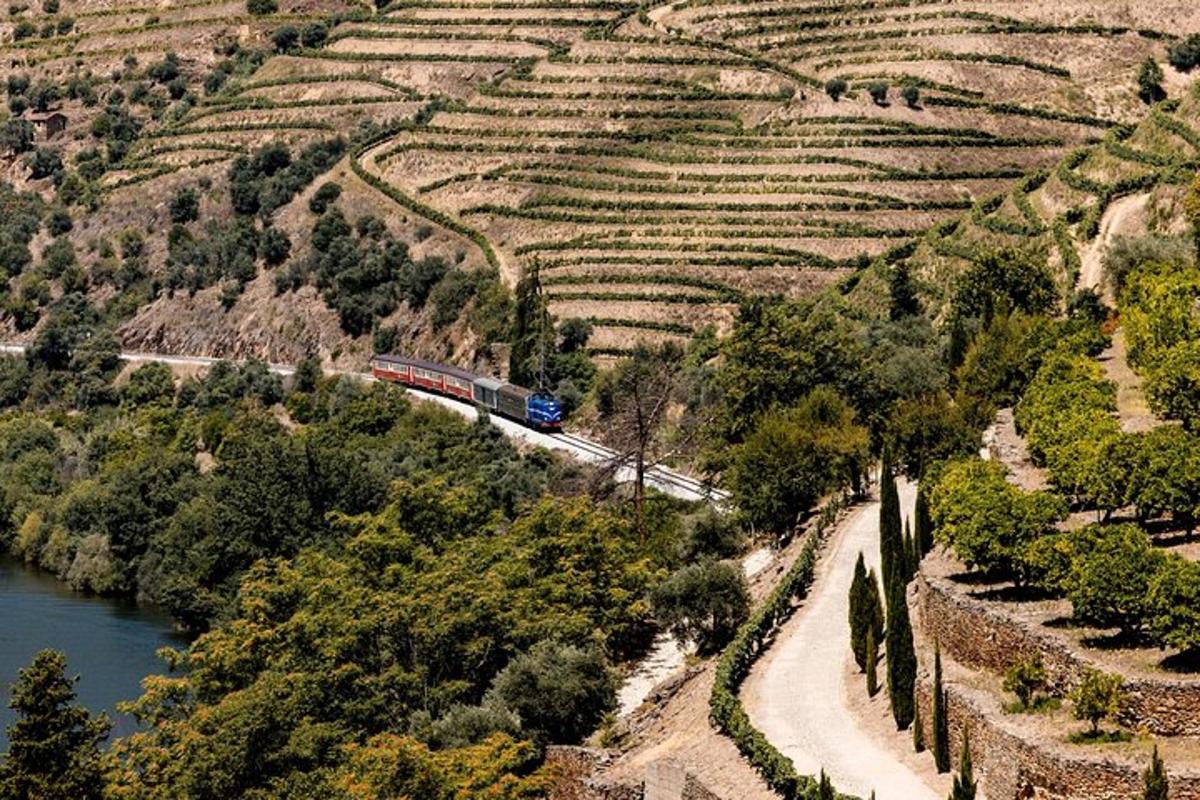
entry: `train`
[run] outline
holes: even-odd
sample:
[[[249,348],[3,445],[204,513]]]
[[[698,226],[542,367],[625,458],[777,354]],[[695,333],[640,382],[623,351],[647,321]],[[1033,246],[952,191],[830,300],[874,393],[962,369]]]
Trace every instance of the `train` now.
[[[543,391],[535,391],[474,373],[463,369],[414,358],[389,354],[375,354],[370,361],[372,374],[376,379],[405,385],[437,393],[481,406],[489,412],[521,423],[535,429],[554,432],[562,430],[562,411],[560,403],[553,394]]]

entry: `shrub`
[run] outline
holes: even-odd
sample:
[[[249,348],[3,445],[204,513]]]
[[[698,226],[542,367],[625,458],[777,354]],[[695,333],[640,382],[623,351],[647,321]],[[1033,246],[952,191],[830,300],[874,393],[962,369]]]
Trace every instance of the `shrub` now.
[[[311,212],[318,215],[323,214],[332,203],[337,200],[341,193],[341,188],[339,184],[332,182],[326,182],[317,188],[310,198],[308,207]]]
[[[277,266],[288,259],[291,249],[291,241],[285,232],[273,226],[264,230],[259,242],[259,254],[268,266]]]
[[[194,221],[199,217],[199,197],[195,190],[187,187],[178,191],[169,206],[169,214],[173,223],[182,224]]]
[[[617,683],[602,652],[595,648],[586,649],[543,639],[526,652],[515,657],[496,677],[485,701],[498,701],[518,715],[524,730],[544,742],[577,744],[599,724],[604,715],[615,708]]]
[[[402,272],[398,281],[398,286],[403,298],[412,309],[419,310],[424,306],[434,286],[439,283],[449,270],[449,266],[440,258],[428,257],[420,261],[409,262]]]
[[[56,150],[44,147],[37,147],[28,158],[27,162],[33,179],[40,179],[53,176],[61,172],[63,165],[60,155]]]
[[[1140,66],[1137,77],[1138,95],[1145,103],[1152,103],[1157,102],[1165,97],[1161,84],[1164,78],[1163,71],[1153,56],[1149,56]]]
[[[908,107],[914,109],[918,108],[921,96],[919,88],[914,85],[910,84],[903,87],[901,91],[902,98]]]
[[[262,16],[272,14],[278,11],[278,5],[276,0],[247,0],[246,7],[248,12],[253,15]]]
[[[1186,72],[1191,70],[1200,63],[1200,34],[1193,34],[1174,44],[1168,51],[1168,61],[1175,69]]]
[[[843,78],[834,78],[827,81],[825,85],[825,90],[828,96],[837,101],[845,94],[848,89],[848,84]]]
[[[1068,596],[1072,603],[1075,618],[1083,623],[1103,627],[1116,627],[1126,636],[1137,636],[1150,621],[1149,592],[1153,577],[1163,566],[1165,556],[1154,548],[1145,532],[1133,525],[1121,525],[1104,529],[1088,550],[1076,557],[1073,564]]]
[[[655,615],[661,624],[668,628],[680,645],[693,641],[701,652],[713,652],[728,642],[749,613],[750,599],[744,576],[739,566],[706,558],[699,563],[686,566],[676,571],[654,590],[652,599]]]
[[[1005,673],[1003,687],[1017,696],[1019,704],[1022,709],[1027,709],[1031,708],[1037,693],[1045,687],[1047,674],[1039,652],[1031,658],[1024,659],[1012,665]]]
[[[1085,668],[1078,686],[1070,693],[1075,719],[1088,720],[1093,737],[1099,733],[1099,726],[1102,721],[1113,719],[1119,712],[1123,697],[1122,693],[1123,679],[1118,675],[1110,674],[1091,668]]]
[[[1150,580],[1147,602],[1151,615],[1149,626],[1155,640],[1160,644],[1176,648],[1184,652],[1194,652],[1200,649],[1200,565],[1179,557],[1170,556]]]
[[[276,51],[280,53],[285,53],[294,49],[299,45],[300,39],[300,32],[294,25],[285,25],[276,29],[272,34],[271,39]]]
[[[883,106],[887,104],[889,88],[887,84],[882,82],[872,82],[868,88],[868,93],[876,105]]]
[[[1192,243],[1185,237],[1151,234],[1143,236],[1130,236],[1118,235],[1112,239],[1103,254],[1102,265],[1106,283],[1117,297],[1121,297],[1129,277],[1138,269],[1147,263],[1173,265],[1180,267],[1190,266],[1194,261]]]
[[[301,44],[307,48],[316,48],[322,46],[328,38],[328,28],[324,23],[314,22],[305,26],[301,32],[300,37]]]

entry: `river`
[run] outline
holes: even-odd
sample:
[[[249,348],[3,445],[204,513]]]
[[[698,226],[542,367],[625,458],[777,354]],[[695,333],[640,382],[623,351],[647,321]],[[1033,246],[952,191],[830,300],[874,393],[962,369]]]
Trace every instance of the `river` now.
[[[161,646],[185,647],[188,639],[174,632],[170,616],[160,610],[125,601],[81,596],[47,573],[28,567],[6,555],[0,555],[0,746],[0,753],[7,748],[6,730],[16,718],[8,705],[10,684],[40,649],[62,650],[67,657],[69,675],[81,675],[76,687],[79,701],[94,713],[107,712],[114,723],[112,736],[122,736],[137,729],[134,718],[116,713],[116,703],[140,696],[140,680],[148,674],[165,672],[165,664],[154,655]]]

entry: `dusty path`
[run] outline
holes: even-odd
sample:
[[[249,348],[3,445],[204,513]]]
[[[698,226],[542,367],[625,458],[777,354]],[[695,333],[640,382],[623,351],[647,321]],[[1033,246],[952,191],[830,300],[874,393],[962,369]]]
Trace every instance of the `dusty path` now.
[[[1101,219],[1099,233],[1091,243],[1081,251],[1081,267],[1077,285],[1078,289],[1091,288],[1097,289],[1108,303],[1112,303],[1113,299],[1104,279],[1103,270],[1103,255],[1114,237],[1122,234],[1144,232],[1144,227],[1137,218],[1139,213],[1144,210],[1149,194],[1144,193],[1117,198],[1107,207]]]
[[[929,755],[912,755],[910,735],[863,722],[850,694],[866,693],[861,682],[851,675],[848,622],[848,590],[859,551],[878,571],[878,501],[874,501],[860,508],[840,526],[818,568],[812,594],[802,609],[783,627],[777,640],[750,676],[743,690],[743,701],[753,722],[778,749],[792,760],[799,772],[812,775],[823,768],[840,791],[868,797],[873,789],[879,800],[940,800],[949,794],[950,777],[936,775]],[[915,496],[915,487],[901,485],[901,503],[905,513],[910,515]]]

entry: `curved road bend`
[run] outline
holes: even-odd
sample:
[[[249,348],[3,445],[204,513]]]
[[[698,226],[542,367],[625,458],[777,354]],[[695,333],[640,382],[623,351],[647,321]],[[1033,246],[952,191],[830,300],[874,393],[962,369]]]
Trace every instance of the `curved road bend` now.
[[[940,776],[936,786],[930,785],[892,749],[912,746],[909,732],[886,734],[897,738],[881,742],[878,732],[866,730],[849,704],[850,692],[865,692],[865,684],[856,676],[847,684],[851,661],[848,624],[848,592],[858,554],[863,553],[868,565],[879,569],[878,524],[880,506],[877,499],[854,512],[840,526],[826,546],[809,599],[783,629],[746,684],[742,698],[753,722],[802,774],[815,774],[823,768],[839,790],[866,798],[874,790],[879,800],[942,800],[949,790],[949,776]],[[915,498],[915,486],[900,484],[901,505],[905,515],[911,514]],[[886,701],[883,689],[875,702]]]

